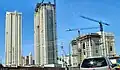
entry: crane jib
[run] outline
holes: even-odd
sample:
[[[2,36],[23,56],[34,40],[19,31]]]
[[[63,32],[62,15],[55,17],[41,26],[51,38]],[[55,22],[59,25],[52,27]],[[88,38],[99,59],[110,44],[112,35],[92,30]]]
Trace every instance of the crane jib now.
[[[90,18],[83,16],[79,16],[81,17],[85,19],[86,19],[96,22],[109,26],[110,25],[104,22],[100,21]]]

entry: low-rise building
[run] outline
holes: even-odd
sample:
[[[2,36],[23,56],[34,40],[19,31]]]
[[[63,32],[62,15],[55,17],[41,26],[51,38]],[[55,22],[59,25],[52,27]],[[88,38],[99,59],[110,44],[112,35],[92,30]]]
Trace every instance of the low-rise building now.
[[[35,65],[35,61],[33,60],[32,53],[30,51],[29,56],[22,56],[22,66],[30,65],[28,66],[32,65]]]
[[[65,55],[67,56],[62,57],[64,56],[58,58],[61,58],[61,60],[58,60],[58,64],[61,64],[63,68],[64,67],[65,67],[69,65],[69,55]],[[78,62],[77,61],[76,56],[70,56],[71,62],[71,67],[77,67],[78,66]],[[64,60],[64,61],[63,62],[63,60]],[[65,64],[65,62],[66,62],[66,63]]]

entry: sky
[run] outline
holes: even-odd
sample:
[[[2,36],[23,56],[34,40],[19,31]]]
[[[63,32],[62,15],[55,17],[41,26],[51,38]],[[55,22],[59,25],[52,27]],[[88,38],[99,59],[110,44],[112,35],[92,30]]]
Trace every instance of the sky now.
[[[56,3],[57,4],[56,8],[57,24],[57,28],[58,48],[58,54],[61,55],[61,51],[60,46],[61,46],[61,42],[63,42],[63,45],[67,55],[68,53],[68,49],[70,41],[76,37],[77,36],[77,32],[76,31],[72,32],[66,32],[66,29],[71,28],[82,28],[91,27],[95,27],[99,26],[98,23],[87,20],[84,19],[79,16],[82,15],[83,15],[94,19],[103,21],[111,25],[109,26],[104,26],[104,31],[107,32],[113,32],[115,36],[115,41],[116,53],[119,54],[120,54],[119,41],[120,43],[120,32],[119,34],[120,27],[120,19],[119,21],[120,15],[120,0],[57,0]],[[6,11],[10,11],[11,12],[15,11],[22,12],[22,49],[22,55],[25,56],[29,54],[29,52],[35,53],[34,52],[34,45],[33,47],[34,41],[34,11],[36,3],[41,2],[41,0],[0,0],[0,56],[1,56],[3,61],[4,61],[5,47],[5,17]],[[91,30],[85,30],[81,32],[82,34],[87,33],[93,32],[97,32],[100,30],[98,29],[93,29]],[[51,1],[52,2],[54,1],[52,0],[45,0],[45,2]]]

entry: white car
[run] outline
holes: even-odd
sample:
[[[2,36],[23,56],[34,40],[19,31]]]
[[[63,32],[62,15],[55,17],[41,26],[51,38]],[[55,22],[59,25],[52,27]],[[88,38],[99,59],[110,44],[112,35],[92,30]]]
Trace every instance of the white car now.
[[[91,57],[84,59],[80,65],[80,70],[113,70],[112,65],[112,64],[108,58],[106,57],[100,56],[96,56],[98,57]]]

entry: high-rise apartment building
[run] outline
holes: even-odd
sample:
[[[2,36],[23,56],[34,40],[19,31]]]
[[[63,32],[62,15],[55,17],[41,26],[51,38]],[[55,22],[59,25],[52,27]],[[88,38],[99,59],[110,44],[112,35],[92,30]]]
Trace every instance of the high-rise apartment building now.
[[[36,7],[34,15],[34,44],[35,60],[35,64],[38,65],[53,64],[57,63],[57,52],[56,37],[56,17],[55,8],[55,4],[51,4],[50,2],[48,3],[38,3],[36,6]]]
[[[22,40],[21,39],[22,35],[21,37],[22,33],[22,28],[21,30],[22,26],[22,13],[16,12],[17,11],[13,12],[6,12],[6,19],[5,34],[5,61],[6,65],[13,65],[17,66],[21,65],[21,42]]]

